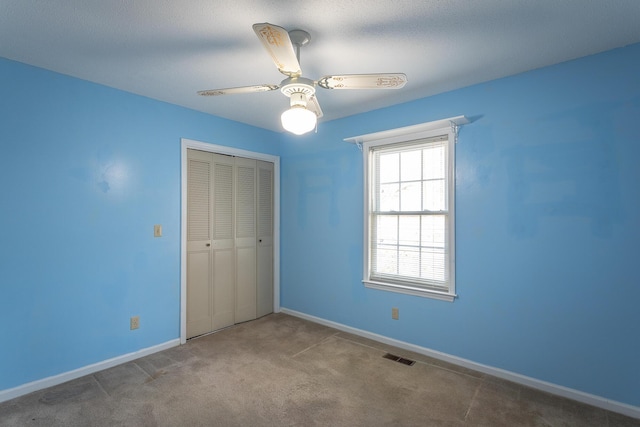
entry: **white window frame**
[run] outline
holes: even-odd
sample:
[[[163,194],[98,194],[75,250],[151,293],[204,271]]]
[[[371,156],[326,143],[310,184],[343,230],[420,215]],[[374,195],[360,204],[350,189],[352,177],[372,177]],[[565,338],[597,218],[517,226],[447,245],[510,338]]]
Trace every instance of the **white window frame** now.
[[[380,290],[389,291],[447,301],[452,302],[456,297],[455,280],[455,145],[459,126],[470,122],[463,116],[425,123],[417,125],[348,138],[344,140],[357,144],[363,152],[364,204],[363,267],[363,282],[366,287]],[[370,263],[371,247],[370,236],[373,176],[370,172],[372,165],[372,148],[382,146],[400,144],[405,145],[414,141],[419,144],[423,140],[443,136],[447,137],[447,146],[448,216],[448,243],[447,248],[449,252],[447,269],[448,275],[447,290],[432,289],[418,284],[414,285],[390,281],[372,280],[370,276]]]

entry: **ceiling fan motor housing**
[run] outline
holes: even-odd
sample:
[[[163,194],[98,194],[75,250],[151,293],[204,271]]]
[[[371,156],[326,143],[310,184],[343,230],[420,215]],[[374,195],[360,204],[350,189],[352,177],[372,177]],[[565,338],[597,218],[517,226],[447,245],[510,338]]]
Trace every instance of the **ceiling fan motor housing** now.
[[[314,82],[312,80],[301,77],[292,77],[283,81],[281,87],[281,92],[291,99],[290,104],[292,106],[297,105],[306,106],[308,99],[315,94]]]

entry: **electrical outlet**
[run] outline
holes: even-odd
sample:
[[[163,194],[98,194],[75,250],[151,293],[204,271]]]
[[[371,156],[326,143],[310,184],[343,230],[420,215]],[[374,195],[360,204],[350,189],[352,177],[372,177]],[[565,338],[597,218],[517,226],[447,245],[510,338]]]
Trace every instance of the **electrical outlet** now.
[[[398,320],[399,318],[399,309],[397,307],[393,307],[392,310],[392,315],[391,315],[393,320]]]
[[[162,226],[158,224],[154,225],[154,237],[162,237]]]
[[[133,330],[138,329],[140,326],[140,321],[139,316],[134,316],[130,318],[130,329]]]

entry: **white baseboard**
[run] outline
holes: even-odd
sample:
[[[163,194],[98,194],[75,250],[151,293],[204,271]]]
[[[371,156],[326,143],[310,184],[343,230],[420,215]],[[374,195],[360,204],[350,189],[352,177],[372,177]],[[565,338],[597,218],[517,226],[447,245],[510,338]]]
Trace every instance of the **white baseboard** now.
[[[0,390],[0,402],[2,402],[40,390],[49,387],[53,386],[90,374],[121,364],[167,349],[180,345],[180,339],[175,339],[161,344],[143,349],[130,353],[89,365],[70,371],[24,384],[10,389]]]
[[[391,338],[307,314],[281,307],[280,312],[304,319],[340,330],[349,333],[424,355],[500,378],[536,389],[618,413],[640,419],[640,407],[635,406],[615,401],[566,387],[529,377],[520,374],[478,363],[469,360]]]

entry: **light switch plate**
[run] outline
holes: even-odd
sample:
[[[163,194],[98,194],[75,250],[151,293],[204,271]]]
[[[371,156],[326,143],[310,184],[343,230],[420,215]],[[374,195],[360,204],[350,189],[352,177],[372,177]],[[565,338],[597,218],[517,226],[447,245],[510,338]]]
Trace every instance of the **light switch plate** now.
[[[162,237],[162,226],[158,224],[154,225],[154,237]]]

